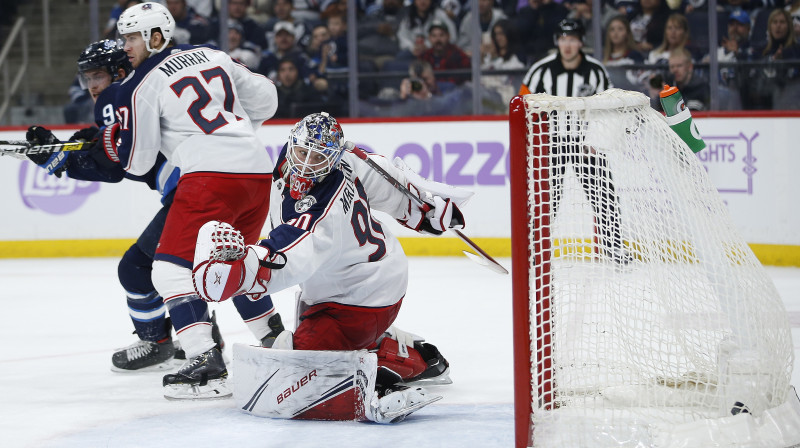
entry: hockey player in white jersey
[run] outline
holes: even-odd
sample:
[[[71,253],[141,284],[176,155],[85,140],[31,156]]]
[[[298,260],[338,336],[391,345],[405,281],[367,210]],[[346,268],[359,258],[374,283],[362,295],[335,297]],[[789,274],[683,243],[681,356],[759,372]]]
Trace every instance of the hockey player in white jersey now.
[[[298,310],[299,322],[294,332],[283,331],[273,347],[298,350],[354,350],[371,349],[377,354],[377,365],[399,373],[395,380],[415,381],[422,374],[432,377],[447,372],[447,363],[431,344],[406,343],[406,338],[383,337],[396,317],[407,289],[408,275],[407,259],[397,239],[373,216],[372,209],[384,211],[411,228],[439,234],[452,227],[464,227],[464,218],[454,200],[441,194],[457,190],[450,186],[428,182],[437,192],[411,184],[405,171],[394,166],[381,156],[368,155],[400,181],[419,193],[428,205],[422,210],[345,147],[342,130],[334,118],[325,113],[310,114],[295,125],[277,161],[275,192],[281,195],[281,201],[273,200],[270,215],[274,229],[257,245],[244,245],[236,230],[226,223],[209,222],[201,230],[198,238],[194,272],[195,289],[204,300],[217,302],[241,293],[258,295],[275,292],[299,284]],[[406,409],[431,399],[423,389],[413,388],[394,392],[405,394],[398,407]],[[381,369],[378,382],[387,385],[397,381],[386,381],[386,369]],[[398,361],[397,338],[408,362]],[[421,361],[422,371],[406,370],[415,360]],[[387,349],[387,341],[395,341],[391,349]]]
[[[180,170],[181,176],[154,255],[152,281],[167,307],[187,358],[186,364],[175,374],[168,374],[163,379],[165,398],[218,398],[231,395],[225,384],[227,369],[212,336],[207,304],[199,299],[193,288],[191,272],[197,230],[208,220],[222,220],[237,225],[248,243],[256,242],[267,216],[273,164],[254,130],[275,113],[277,106],[276,88],[267,78],[253,73],[218,49],[202,46],[176,45],[171,41],[176,22],[161,4],[149,2],[130,7],[121,14],[117,26],[134,71],[122,84],[116,98],[118,122],[109,134],[108,157],[118,159],[128,174],[141,175],[151,170],[160,152]],[[252,333],[266,346],[272,343],[270,321],[275,312],[267,298],[240,299],[238,303],[251,307],[254,317],[245,321]]]

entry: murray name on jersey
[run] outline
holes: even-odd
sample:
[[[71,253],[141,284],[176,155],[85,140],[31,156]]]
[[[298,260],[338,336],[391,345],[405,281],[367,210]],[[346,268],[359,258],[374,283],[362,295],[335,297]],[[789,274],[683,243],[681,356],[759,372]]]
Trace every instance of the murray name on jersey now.
[[[173,59],[164,61],[164,63],[157,68],[169,77],[179,72],[182,68],[191,67],[203,63],[209,62],[210,60],[201,49],[192,53],[176,55]]]

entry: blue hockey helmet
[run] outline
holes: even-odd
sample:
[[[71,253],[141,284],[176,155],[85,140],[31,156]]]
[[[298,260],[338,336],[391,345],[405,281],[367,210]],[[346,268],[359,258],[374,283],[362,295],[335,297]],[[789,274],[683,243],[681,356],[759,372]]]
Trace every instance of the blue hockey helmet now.
[[[82,74],[87,71],[98,69],[104,69],[111,75],[113,80],[117,80],[119,77],[118,69],[122,68],[127,76],[133,69],[133,68],[127,56],[118,41],[107,39],[92,43],[83,50],[78,59],[77,63],[79,73]],[[83,76],[80,76],[82,87],[85,89]]]

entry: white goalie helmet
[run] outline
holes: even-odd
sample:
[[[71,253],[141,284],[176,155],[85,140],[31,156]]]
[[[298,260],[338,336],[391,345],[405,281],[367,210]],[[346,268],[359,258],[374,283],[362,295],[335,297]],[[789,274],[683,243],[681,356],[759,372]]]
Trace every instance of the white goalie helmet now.
[[[117,29],[120,36],[137,32],[140,32],[145,42],[147,50],[152,54],[157,53],[165,49],[173,37],[175,26],[175,21],[167,8],[158,3],[148,2],[132,6],[124,11],[119,18],[117,24]],[[164,44],[160,48],[154,49],[150,47],[151,30],[159,28],[165,40]]]
[[[319,181],[338,166],[341,159],[345,143],[341,127],[335,119],[326,112],[321,112],[308,115],[296,124],[290,132],[287,148],[287,162],[293,174],[303,178],[315,181]]]

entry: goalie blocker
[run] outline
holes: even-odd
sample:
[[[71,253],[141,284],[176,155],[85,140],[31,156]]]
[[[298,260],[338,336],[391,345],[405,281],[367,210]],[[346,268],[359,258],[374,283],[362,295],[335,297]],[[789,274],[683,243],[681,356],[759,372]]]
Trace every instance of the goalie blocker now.
[[[373,421],[379,423],[392,423],[400,421],[417,410],[442,398],[431,394],[421,387],[407,387],[398,384],[400,377],[385,369],[378,372],[377,356],[364,350],[356,351],[303,351],[267,349],[237,344],[233,348],[233,361],[236,377],[233,393],[237,406],[246,412],[262,417],[292,419]]]

